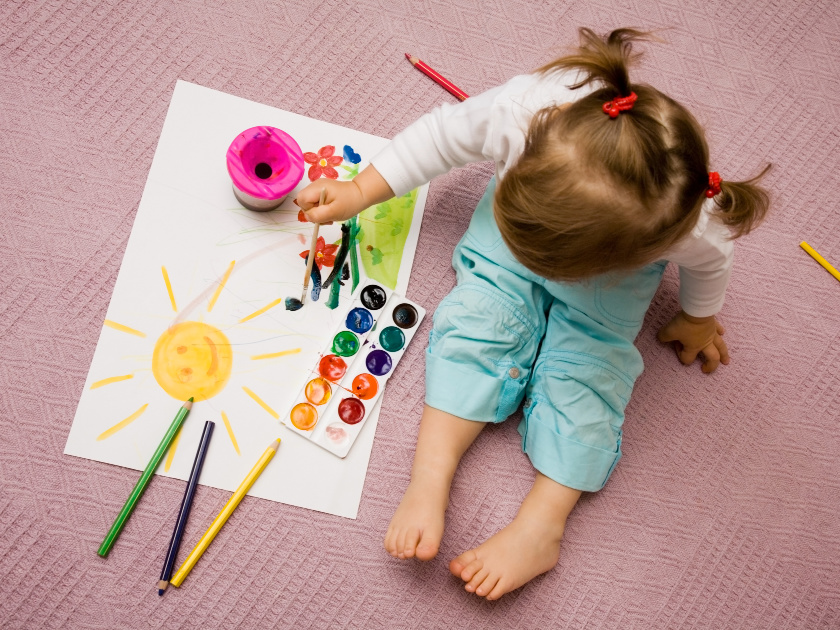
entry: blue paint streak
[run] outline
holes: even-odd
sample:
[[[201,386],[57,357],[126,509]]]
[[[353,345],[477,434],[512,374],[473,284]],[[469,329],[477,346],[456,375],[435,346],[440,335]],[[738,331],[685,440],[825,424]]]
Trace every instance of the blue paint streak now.
[[[354,152],[353,148],[349,145],[344,145],[343,150],[343,156],[345,160],[353,164],[358,164],[361,160],[361,156],[357,153]]]

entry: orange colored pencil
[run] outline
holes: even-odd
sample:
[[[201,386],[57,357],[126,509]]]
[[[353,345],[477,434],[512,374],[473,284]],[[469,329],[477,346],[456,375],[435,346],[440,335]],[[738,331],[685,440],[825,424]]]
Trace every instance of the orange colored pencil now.
[[[409,53],[405,53],[406,58],[411,62],[413,66],[425,74],[455,96],[462,101],[468,98],[467,94],[418,58],[413,56]]]

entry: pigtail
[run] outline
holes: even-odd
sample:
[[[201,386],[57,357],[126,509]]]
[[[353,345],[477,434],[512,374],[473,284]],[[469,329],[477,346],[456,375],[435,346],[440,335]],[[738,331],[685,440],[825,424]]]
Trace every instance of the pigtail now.
[[[573,53],[555,60],[539,68],[536,72],[545,73],[567,70],[578,70],[583,73],[580,81],[569,87],[576,89],[595,81],[601,81],[619,96],[629,95],[631,91],[628,68],[641,57],[641,53],[633,53],[632,48],[634,41],[653,41],[657,39],[649,33],[630,28],[616,29],[603,38],[588,28],[583,27],[579,29],[580,45]]]
[[[773,164],[768,164],[758,175],[744,182],[720,181],[720,193],[714,197],[717,208],[717,216],[732,230],[733,238],[737,238],[747,234],[758,226],[766,216],[770,202],[768,192],[757,184],[771,168]]]

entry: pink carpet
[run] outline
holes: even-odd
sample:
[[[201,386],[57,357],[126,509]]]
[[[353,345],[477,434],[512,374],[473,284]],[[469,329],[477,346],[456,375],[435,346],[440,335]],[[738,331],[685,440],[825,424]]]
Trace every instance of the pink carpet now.
[[[0,626],[4,628],[530,628],[840,628],[840,285],[797,246],[804,239],[840,268],[840,4],[833,0],[486,0],[227,1],[4,0],[0,5]],[[570,519],[557,568],[492,604],[468,594],[446,569],[449,560],[509,523],[534,478],[512,422],[486,431],[468,454],[455,481],[441,554],[428,564],[393,560],[381,549],[384,531],[408,481],[423,396],[423,342],[413,344],[385,398],[358,520],[347,520],[247,497],[183,588],[158,599],[155,587],[184,483],[156,478],[106,561],[95,551],[137,477],[137,472],[62,455],[175,82],[181,79],[374,134],[391,136],[425,111],[453,98],[409,65],[402,54],[415,53],[470,94],[537,66],[574,39],[578,25],[663,27],[670,44],[651,47],[640,77],[689,105],[708,129],[714,167],[729,179],[746,178],[772,160],[773,213],[761,229],[738,243],[736,268],[723,312],[733,363],[709,377],[681,364],[654,336],[676,307],[676,274],[670,269],[637,342],[648,364],[628,409],[623,459],[604,491],[584,497]],[[489,165],[473,165],[432,182],[409,296],[431,311],[455,282],[448,261],[490,174]],[[185,540],[190,547],[228,497],[226,492],[200,487]]]

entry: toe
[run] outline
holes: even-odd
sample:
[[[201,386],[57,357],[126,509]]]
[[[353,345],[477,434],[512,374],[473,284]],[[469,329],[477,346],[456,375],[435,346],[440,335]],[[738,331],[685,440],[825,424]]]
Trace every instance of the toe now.
[[[439,550],[441,534],[424,531],[422,536],[416,549],[416,557],[421,560],[425,561],[430,560],[436,556]]]
[[[465,566],[460,575],[461,579],[467,582],[472,581],[476,574],[482,570],[484,563],[482,560],[476,559]],[[473,585],[477,586],[479,582]]]
[[[460,577],[466,566],[476,559],[474,551],[470,550],[453,559],[450,563],[449,568],[451,573],[457,577]]]
[[[483,583],[488,577],[489,573],[488,569],[481,567],[465,585],[465,589],[470,592],[477,592]]]
[[[389,527],[386,533],[385,538],[383,542],[383,546],[388,553],[393,556],[395,555],[395,550],[394,535],[393,531],[391,527]]]
[[[503,595],[512,590],[511,585],[506,581],[500,578],[495,584],[491,591],[487,594],[486,599],[491,601],[499,599]]]
[[[420,534],[419,530],[415,528],[410,528],[407,532],[404,542],[403,553],[403,557],[408,558],[414,557],[417,545],[420,538]]]
[[[407,531],[404,529],[397,534],[396,541],[396,551],[397,557],[401,558],[405,558],[405,553],[404,555],[405,548]]]
[[[499,575],[488,575],[475,590],[476,594],[483,597],[487,596],[492,593],[494,588],[499,581]]]

